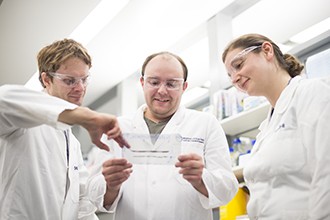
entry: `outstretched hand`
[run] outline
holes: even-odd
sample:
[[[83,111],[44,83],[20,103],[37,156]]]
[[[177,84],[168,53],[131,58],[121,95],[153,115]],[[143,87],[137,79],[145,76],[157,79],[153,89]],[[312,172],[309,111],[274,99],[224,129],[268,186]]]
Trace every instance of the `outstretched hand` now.
[[[78,107],[71,110],[64,110],[59,116],[58,120],[71,125],[76,124],[80,125],[86,129],[89,133],[92,143],[93,143],[100,148],[109,151],[109,147],[105,144],[99,141],[104,133],[108,139],[114,139],[118,143],[120,147],[124,147],[124,146],[129,148],[130,146],[123,137],[119,125],[117,118],[113,115],[103,113],[99,113],[88,108],[84,107]]]
[[[104,133],[106,135],[108,139],[113,139],[118,143],[120,147],[127,147],[129,148],[130,146],[127,142],[123,137],[119,125],[118,121],[116,117],[112,115],[100,113],[97,113],[96,117],[91,121],[84,126],[87,130],[88,131],[92,141],[95,145],[102,149],[109,151],[109,147],[105,144],[100,141],[101,138]]]

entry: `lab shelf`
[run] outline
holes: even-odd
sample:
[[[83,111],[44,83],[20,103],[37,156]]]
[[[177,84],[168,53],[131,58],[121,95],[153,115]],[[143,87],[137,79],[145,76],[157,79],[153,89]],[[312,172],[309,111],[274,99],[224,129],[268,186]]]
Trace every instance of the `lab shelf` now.
[[[220,121],[220,123],[223,128],[226,135],[233,136],[243,136],[247,137],[254,138],[258,132],[258,128],[260,124],[267,116],[270,106],[271,105],[267,102],[256,107],[246,111],[241,112],[233,116],[224,119]]]

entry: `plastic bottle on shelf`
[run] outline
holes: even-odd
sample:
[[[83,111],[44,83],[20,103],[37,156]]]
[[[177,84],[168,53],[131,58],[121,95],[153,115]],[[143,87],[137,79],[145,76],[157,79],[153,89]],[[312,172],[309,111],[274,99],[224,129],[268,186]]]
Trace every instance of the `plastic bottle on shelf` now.
[[[232,147],[231,145],[230,149],[232,161],[232,166],[238,166],[238,160],[240,153],[241,155],[242,146],[241,142],[239,138],[235,138],[232,143]]]
[[[237,165],[238,157],[237,150],[236,153],[233,147],[229,147],[230,155],[231,159],[231,163],[232,167],[238,166]]]
[[[239,139],[241,138],[235,138],[233,141],[233,145],[231,146],[235,149],[234,150],[239,152],[240,153],[245,153],[245,149],[244,145],[243,145],[241,140]]]
[[[249,138],[241,138],[241,152],[238,159],[238,165],[244,167],[246,165],[250,158],[251,154],[250,154],[252,149],[255,142],[255,141],[253,138],[252,140]]]

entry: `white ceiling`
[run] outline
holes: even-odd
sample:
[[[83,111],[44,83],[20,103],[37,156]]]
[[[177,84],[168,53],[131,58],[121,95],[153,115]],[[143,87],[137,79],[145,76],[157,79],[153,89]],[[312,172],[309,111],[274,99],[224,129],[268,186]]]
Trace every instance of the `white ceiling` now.
[[[93,58],[92,81],[85,98],[85,105],[90,104],[107,91],[139,69],[145,57],[151,53],[163,50],[170,50],[180,54],[186,62],[190,71],[189,82],[191,87],[203,84],[207,79],[208,75],[200,72],[208,72],[209,56],[206,24],[208,20],[220,11],[234,17],[232,21],[232,35],[237,36],[245,33],[256,32],[266,35],[278,43],[287,43],[290,37],[312,25],[330,17],[330,0],[324,0],[237,0],[227,7],[230,1],[220,0],[130,0],[126,7],[97,34],[86,46]],[[42,47],[56,40],[68,37],[89,13],[99,4],[102,0],[58,0],[54,1],[48,0],[3,0],[0,6],[0,85],[9,83],[22,84],[26,83],[37,70],[36,55]],[[219,63],[221,52],[219,50]]]

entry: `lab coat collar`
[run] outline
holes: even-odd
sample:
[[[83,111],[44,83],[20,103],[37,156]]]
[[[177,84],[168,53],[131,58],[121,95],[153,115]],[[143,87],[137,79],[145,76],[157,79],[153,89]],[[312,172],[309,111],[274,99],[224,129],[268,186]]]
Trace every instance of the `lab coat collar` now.
[[[176,126],[177,125],[179,124],[183,121],[184,117],[185,113],[184,115],[186,108],[183,106],[179,106],[178,110],[176,112],[172,117],[170,121],[174,122]]]
[[[177,126],[182,122],[184,118],[184,114],[186,109],[184,106],[180,106],[168,123],[165,127],[162,133],[165,133],[172,132],[173,128]],[[147,126],[144,120],[144,113],[148,105],[144,104],[143,105],[139,107],[134,117],[133,123],[133,127],[138,128],[138,127],[141,128],[147,129]],[[171,131],[168,130],[170,129]]]
[[[281,114],[285,112],[292,100],[294,96],[296,90],[302,78],[301,76],[297,76],[293,78],[292,78],[290,82],[283,91],[280,96],[275,106],[274,113],[275,114]]]
[[[292,78],[288,86],[284,89],[279,98],[275,106],[273,114],[271,114],[272,109],[271,107],[268,113],[267,119],[262,122],[259,127],[260,132],[257,136],[257,138],[260,144],[272,131],[271,127],[276,126],[277,126],[278,120],[277,121],[278,116],[282,114],[286,111],[292,100],[300,82],[301,82],[302,78],[301,76],[297,76],[293,78]],[[259,148],[259,146],[255,146],[255,150]]]
[[[143,105],[139,107],[134,116],[132,121],[132,125],[134,129],[142,128],[144,131],[148,131],[148,128],[146,122],[144,120],[144,113],[147,107],[146,103],[145,105],[144,103]]]

